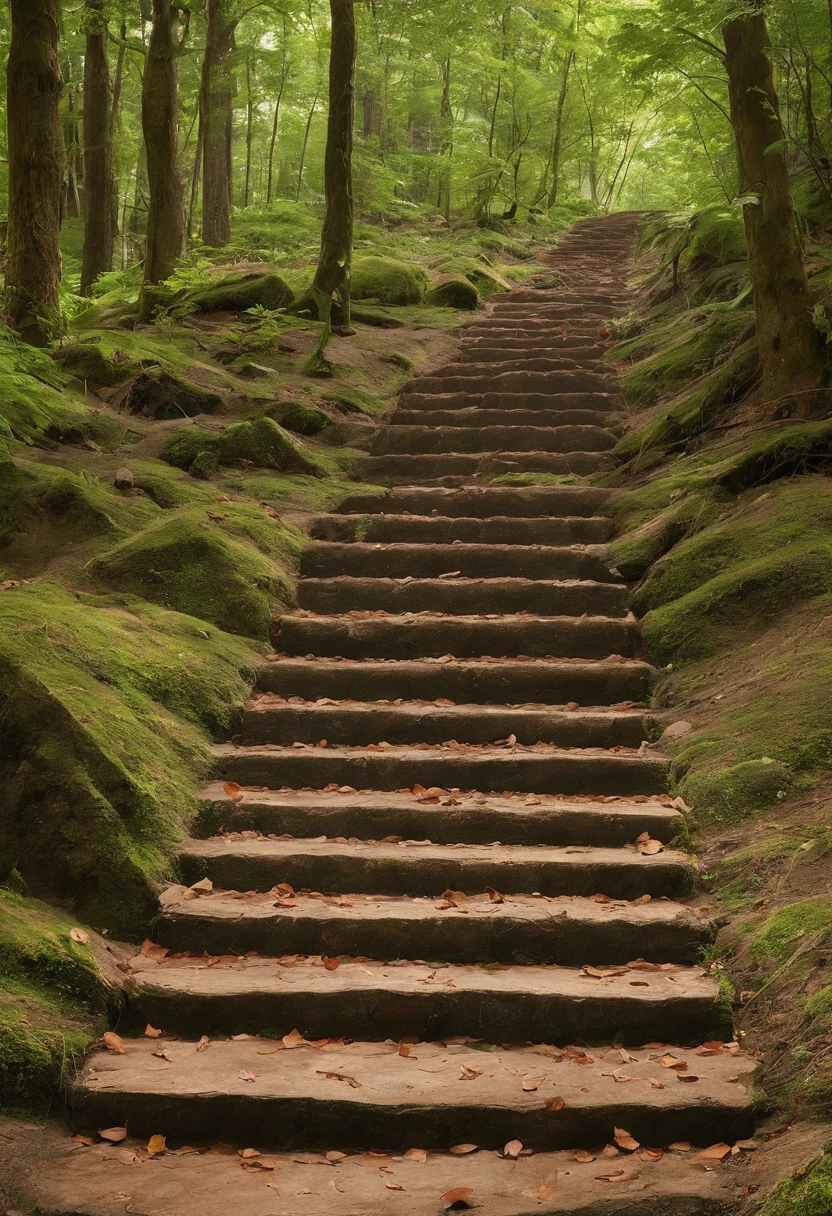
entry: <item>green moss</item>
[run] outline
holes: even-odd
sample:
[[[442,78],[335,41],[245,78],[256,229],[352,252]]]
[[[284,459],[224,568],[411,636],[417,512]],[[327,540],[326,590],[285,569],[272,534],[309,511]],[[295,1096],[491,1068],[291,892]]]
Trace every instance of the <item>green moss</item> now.
[[[128,593],[215,624],[221,629],[255,638],[267,638],[270,618],[270,597],[288,604],[291,594],[289,578],[284,571],[226,533],[235,529],[222,528],[203,511],[185,509],[119,544],[91,562],[88,568],[91,576],[110,589]],[[264,526],[271,522],[263,515]]]
[[[176,306],[184,305],[200,312],[222,311],[241,312],[256,307],[274,310],[291,306],[294,301],[294,293],[288,283],[278,274],[271,273],[228,277],[208,287],[182,293],[176,300]]]
[[[302,447],[271,418],[265,416],[253,421],[236,423],[227,427],[221,437],[218,450],[219,460],[225,464],[245,461],[262,468],[268,468],[280,472],[303,473],[311,474],[317,472],[317,464],[305,455]]]
[[[106,354],[96,342],[73,343],[57,348],[52,356],[62,369],[81,381],[99,387],[115,385],[129,376],[136,374],[137,369],[128,359],[116,360]]]
[[[121,411],[153,419],[174,419],[218,412],[222,406],[222,399],[217,393],[204,389],[194,381],[157,367],[143,370],[117,391],[112,400],[113,406]]]
[[[266,415],[286,429],[305,436],[313,436],[332,425],[332,419],[322,411],[314,407],[307,406],[298,401],[282,401],[266,409]]]
[[[477,310],[481,304],[480,295],[476,286],[467,279],[450,277],[442,281],[428,291],[425,297],[425,302],[433,306],[453,308],[459,310]]]
[[[813,994],[807,1002],[805,1011],[808,1017],[822,1021],[828,1024],[832,1023],[832,985],[827,985]]]
[[[412,305],[421,303],[430,284],[429,276],[422,266],[388,257],[372,256],[359,256],[354,261],[351,274],[351,293],[358,300],[376,300],[382,304],[395,305]]]
[[[437,268],[443,275],[463,278],[475,287],[480,295],[486,296],[499,292],[511,290],[512,285],[510,281],[489,265],[487,259],[481,260],[471,257],[457,256],[437,262]]]
[[[798,1169],[794,1174],[779,1181],[760,1210],[759,1216],[827,1216],[832,1210],[832,1155],[825,1153],[819,1160],[811,1164],[808,1169]]]
[[[694,772],[682,781],[680,789],[684,798],[694,809],[698,823],[735,823],[760,812],[774,803],[792,787],[793,779],[785,765],[769,758],[750,760],[714,771]]]
[[[820,934],[824,941],[832,931],[832,900],[825,898],[816,898],[798,902],[781,907],[765,920],[752,937],[750,947],[751,956],[759,961],[770,960],[781,962],[788,958],[805,939]]]
[[[183,426],[165,436],[162,448],[162,459],[179,469],[190,470],[194,461],[204,453],[214,455],[215,465],[220,442],[220,433],[194,425]]]
[[[168,856],[192,813],[194,793],[207,771],[209,739],[229,737],[235,710],[245,696],[257,651],[239,637],[221,633],[203,620],[165,611],[146,602],[76,595],[40,581],[0,595],[0,786],[3,790],[3,815],[0,819],[0,881],[16,872],[32,894],[72,904],[86,921],[122,936],[144,935],[156,904],[155,882],[167,872]]]

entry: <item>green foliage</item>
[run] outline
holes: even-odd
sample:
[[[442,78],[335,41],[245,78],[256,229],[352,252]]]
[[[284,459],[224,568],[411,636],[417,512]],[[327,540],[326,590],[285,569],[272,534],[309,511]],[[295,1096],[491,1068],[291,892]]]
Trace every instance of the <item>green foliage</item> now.
[[[358,300],[375,300],[383,304],[402,305],[418,304],[422,301],[431,281],[423,266],[386,257],[363,256],[356,258],[352,268],[351,281],[351,294]]]
[[[298,434],[305,436],[314,436],[332,425],[332,419],[324,412],[314,407],[308,406],[297,400],[277,402],[266,410],[266,415],[283,427]]]
[[[480,308],[480,295],[476,286],[467,279],[459,278],[446,278],[427,292],[425,298],[426,303],[436,306],[472,311]]]
[[[256,274],[228,277],[205,287],[192,288],[176,300],[175,307],[183,307],[190,311],[203,312],[223,311],[244,312],[254,308],[260,308],[272,311],[290,306],[294,301],[294,293],[281,276],[275,273],[262,275]]]
[[[760,1216],[826,1216],[832,1209],[832,1154],[826,1153],[807,1168],[801,1168],[792,1175],[779,1181],[760,1210]]]
[[[811,936],[819,935],[824,941],[832,932],[832,900],[825,898],[815,898],[787,905],[772,913],[755,932],[750,944],[750,953],[758,960],[770,960],[781,962],[790,956],[798,946]]]
[[[760,760],[747,760],[728,767],[700,773],[695,772],[683,782],[684,796],[695,807],[697,820],[700,824],[719,823],[728,824],[738,822],[760,812],[775,803],[789,791],[793,783],[792,775],[783,763],[765,758]],[[679,766],[684,767],[684,757]]]
[[[9,453],[8,442],[14,440],[29,444],[35,441],[58,416],[58,393],[67,380],[45,352],[22,343],[7,326],[0,324],[0,463]]]

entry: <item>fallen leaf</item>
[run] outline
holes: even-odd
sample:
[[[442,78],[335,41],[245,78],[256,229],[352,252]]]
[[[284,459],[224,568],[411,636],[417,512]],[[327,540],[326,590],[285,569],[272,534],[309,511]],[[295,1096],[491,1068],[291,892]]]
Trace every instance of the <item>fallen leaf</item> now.
[[[103,1034],[102,1039],[104,1045],[108,1051],[114,1054],[125,1054],[125,1045],[121,1037],[114,1032],[108,1031]]]
[[[521,1193],[522,1196],[534,1199],[541,1203],[554,1197],[557,1189],[558,1175],[556,1170],[550,1173],[537,1187],[524,1189]]]
[[[524,1078],[522,1082],[522,1089],[527,1092],[533,1092],[537,1090],[546,1078],[545,1074],[540,1076],[530,1077]]]
[[[145,1037],[154,1038],[160,1037],[162,1033],[161,1029],[154,1028],[149,1022],[146,1026],[144,1033]]]
[[[465,1143],[450,1147],[449,1152],[453,1155],[466,1155],[477,1150],[478,1146],[474,1144],[469,1144]]]
[[[516,1159],[523,1148],[522,1142],[516,1139],[510,1141],[504,1146],[503,1153],[504,1157],[507,1157]]]
[[[684,1072],[677,1072],[677,1079],[682,1082],[695,1083],[699,1081],[699,1077],[696,1075]]]
[[[361,1084],[357,1079],[349,1075],[334,1071],[320,1070],[316,1070],[316,1074],[325,1076],[328,1079],[333,1079],[347,1082],[351,1088],[360,1088]]]
[[[189,890],[198,893],[211,893],[213,890],[213,882],[207,877],[199,881],[190,885]]]
[[[241,798],[243,794],[242,787],[237,783],[230,781],[223,782],[223,789],[227,796],[233,799],[237,799]]]
[[[464,1210],[468,1209],[472,1206],[473,1194],[473,1188],[462,1186],[450,1190],[440,1197],[440,1202],[443,1203],[445,1210]]]
[[[112,1127],[98,1131],[98,1136],[102,1139],[110,1143],[116,1144],[122,1142],[127,1136],[127,1129],[124,1127]]]
[[[691,1148],[691,1142],[675,1142],[670,1144],[669,1148],[673,1151],[684,1153],[689,1152]]]
[[[401,1184],[393,1182],[385,1182],[386,1189],[397,1191],[404,1191],[405,1189]]]
[[[583,1150],[580,1150],[574,1154],[574,1161],[585,1164],[594,1162],[596,1158],[594,1154],[588,1152]]]
[[[238,1149],[238,1155],[242,1158],[246,1160],[254,1159],[260,1157],[261,1153],[257,1150],[252,1148]]]
[[[504,903],[504,898],[498,891],[490,887],[486,887],[486,892],[491,902],[500,904]]]
[[[484,1069],[480,1068],[473,1068],[461,1063],[460,1068],[460,1079],[467,1080],[475,1079],[483,1074]]]
[[[337,970],[341,962],[336,958],[324,958],[323,964],[326,970],[331,971]]]
[[[640,1159],[645,1160],[653,1160],[657,1161],[662,1159],[664,1155],[663,1150],[659,1149],[648,1149],[639,1154]]]
[[[635,1171],[629,1172],[624,1170],[620,1170],[610,1174],[596,1176],[597,1180],[616,1183],[629,1181],[637,1179],[640,1175]]]
[[[256,1080],[256,1075],[245,1069],[238,1071],[238,1078],[247,1082],[252,1083]]]
[[[640,1147],[640,1143],[626,1130],[618,1128],[614,1128],[614,1138],[618,1147],[628,1152],[634,1152]]]
[[[696,1160],[711,1160],[720,1161],[731,1155],[731,1146],[721,1142],[708,1147],[696,1154]]]
[[[547,1103],[547,1109],[553,1112],[557,1112],[563,1109],[565,1105],[565,1101],[563,1097],[559,1096],[556,1096]]]
[[[427,1152],[424,1150],[415,1148],[406,1151],[403,1156],[404,1160],[409,1160],[424,1163],[427,1159]]]
[[[83,944],[89,944],[89,939],[88,935],[84,930],[74,927],[70,931],[70,938],[74,941]]]
[[[203,1052],[209,1048],[210,1044],[209,1036],[203,1035],[196,1044],[196,1052]]]
[[[74,1143],[80,1144],[86,1147],[92,1147],[95,1143],[95,1139],[96,1138],[80,1134],[76,1134],[69,1138]]]
[[[273,1172],[275,1168],[274,1164],[263,1159],[258,1157],[241,1161],[242,1168],[249,1170],[256,1170],[269,1172]]]
[[[293,1049],[305,1044],[305,1040],[298,1030],[295,1029],[287,1035],[282,1037],[282,1042],[285,1048],[289,1049]]]
[[[150,1137],[146,1150],[149,1155],[158,1155],[166,1152],[166,1138],[161,1135],[157,1134]]]

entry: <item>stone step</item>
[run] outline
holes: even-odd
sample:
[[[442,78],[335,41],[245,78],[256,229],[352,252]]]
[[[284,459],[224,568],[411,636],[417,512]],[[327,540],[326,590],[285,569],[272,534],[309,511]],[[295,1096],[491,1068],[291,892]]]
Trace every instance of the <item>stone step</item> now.
[[[526,660],[433,660],[420,658],[398,661],[311,659],[273,659],[257,669],[257,690],[312,700],[323,698],[364,700],[427,699],[445,698],[456,703],[476,703],[565,705],[572,701],[582,705],[612,705],[627,701],[649,703],[653,671],[649,665],[640,661]]]
[[[525,353],[519,356],[521,367],[515,366],[515,361],[510,360],[486,361],[463,360],[461,356],[454,361],[432,367],[423,374],[432,378],[442,378],[447,376],[476,378],[522,370],[531,372],[552,373],[587,371],[599,375],[607,374],[610,370],[602,360],[588,360],[585,356],[575,357],[568,354],[556,354],[550,357],[536,352],[532,354]]]
[[[461,409],[436,408],[416,411],[412,408],[398,408],[385,421],[388,426],[416,426],[433,428],[508,427],[561,428],[570,426],[602,428],[617,438],[623,430],[623,415],[600,410],[514,409],[492,409],[479,406],[468,406]]]
[[[559,516],[595,516],[610,499],[610,491],[600,487],[580,486],[533,486],[527,487],[489,486],[448,489],[429,487],[412,486],[387,490],[383,493],[350,494],[332,509],[338,514],[405,513],[427,516],[434,512],[445,517],[474,517],[486,520],[496,516],[508,516],[525,518]]]
[[[605,659],[612,655],[635,658],[640,649],[640,630],[635,618],[499,616],[440,617],[436,616],[348,618],[282,615],[273,622],[272,637],[276,652],[288,655],[314,655],[358,659],[405,659],[449,656],[458,658],[509,657],[514,656]]]
[[[331,784],[382,790],[408,789],[418,785],[481,791],[512,791],[528,793],[633,795],[661,793],[668,787],[669,761],[662,757],[625,751],[502,748],[462,746],[456,748],[403,746],[374,750],[358,747],[281,746],[267,745],[243,747],[220,745],[213,748],[215,776],[244,785],[260,785],[270,788],[289,786],[321,789]]]
[[[658,964],[696,964],[703,948],[712,943],[716,926],[684,905],[663,899],[640,905],[617,900],[606,904],[582,897],[504,896],[504,903],[496,903],[484,894],[447,909],[448,900],[349,895],[326,898],[298,894],[279,903],[274,895],[219,893],[184,899],[186,888],[173,886],[163,893],[163,910],[156,926],[159,943],[173,951],[197,954],[245,956],[250,951],[277,957],[294,954],[386,960],[405,959],[457,963],[534,963],[575,967],[624,965],[637,958]]]
[[[715,981],[700,968],[674,967],[666,971],[635,969],[601,981],[580,970],[531,966],[497,969],[452,965],[439,968],[413,963],[393,965],[344,962],[335,970],[326,970],[319,959],[282,963],[276,959],[258,958],[232,964],[159,963],[138,956],[142,968],[132,981],[127,1027],[141,1032],[147,1024],[187,1038],[198,1026],[205,1035],[266,1034],[278,1037],[297,1029],[305,1039],[434,1040],[462,1036],[504,1043],[616,1042],[640,1044],[650,1040],[679,1043],[731,1040],[730,1018]],[[612,1065],[626,1075],[621,1052]]]
[[[598,319],[584,319],[578,315],[572,317],[549,319],[534,316],[518,317],[492,315],[476,318],[461,331],[462,340],[466,341],[470,338],[485,337],[497,334],[514,335],[526,340],[531,336],[538,335],[543,337],[550,336],[553,340],[566,339],[589,339],[595,344],[599,342],[599,329],[601,325]]]
[[[614,1128],[624,1126],[639,1141],[664,1146],[684,1136],[697,1142],[731,1141],[751,1133],[754,1115],[749,1083],[756,1061],[731,1054],[693,1057],[699,1081],[688,1086],[659,1063],[663,1051],[635,1051],[627,1070],[640,1081],[636,1100],[629,1086],[612,1084],[605,1075],[616,1068],[612,1050],[602,1051],[581,1067],[551,1048],[521,1048],[485,1053],[463,1045],[421,1044],[407,1056],[400,1056],[397,1044],[358,1043],[276,1050],[271,1040],[214,1041],[208,1051],[197,1051],[194,1039],[171,1045],[173,1062],[158,1068],[155,1041],[128,1039],[123,1056],[101,1052],[91,1057],[71,1093],[72,1123],[84,1130],[115,1124],[129,1127],[135,1136],[165,1135],[171,1142],[209,1145],[233,1135],[237,1142],[271,1147],[328,1150],[337,1144],[341,1150],[375,1149],[380,1143],[403,1151],[416,1145],[428,1150],[445,1150],[462,1141],[497,1150],[513,1137],[535,1151],[595,1147],[613,1139]],[[544,1077],[536,1091],[523,1091],[523,1077]],[[556,1097],[564,1098],[562,1109],[552,1113],[548,1104]],[[463,1081],[464,1069],[473,1070],[474,1081]]]
[[[610,392],[613,386],[612,375],[580,370],[554,370],[548,371],[502,370],[498,367],[494,371],[471,373],[462,373],[457,370],[441,375],[425,374],[412,378],[401,392],[406,397],[412,393],[436,392],[441,393],[479,391],[483,392],[538,393]]]
[[[498,452],[492,453],[368,456],[361,459],[361,471],[369,480],[383,479],[409,484],[415,481],[424,483],[448,477],[467,478],[474,475],[496,476],[509,472],[544,472],[585,476],[614,467],[612,458],[606,453],[592,452],[577,452],[565,454],[542,452]]]
[[[397,744],[439,744],[454,739],[460,742],[494,744],[513,735],[522,746],[545,741],[563,747],[594,748],[626,747],[635,748],[652,735],[652,724],[645,711],[637,709],[595,709],[571,710],[549,707],[512,707],[493,704],[438,706],[431,702],[407,701],[399,705],[381,705],[365,702],[337,705],[275,703],[273,695],[265,694],[247,704],[236,740],[243,744],[317,742],[325,738],[329,745],[375,744],[381,741]]]
[[[394,1212],[399,1216],[438,1216],[438,1198],[463,1185],[472,1187],[472,1202],[499,1216],[529,1216],[530,1211],[579,1213],[583,1216],[634,1216],[634,1201],[642,1213],[671,1213],[675,1216],[730,1216],[736,1205],[722,1169],[692,1169],[687,1154],[673,1153],[628,1170],[628,1159],[577,1164],[574,1151],[537,1154],[513,1160],[496,1151],[478,1151],[462,1157],[449,1154],[430,1154],[427,1161],[377,1153],[351,1155],[333,1165],[321,1154],[282,1153],[261,1158],[262,1168],[240,1168],[239,1156],[223,1152],[168,1154],[164,1157],[164,1182],[160,1185],[158,1168],[136,1169],[148,1141],[126,1139],[115,1153],[106,1141],[63,1156],[58,1169],[39,1162],[37,1192],[41,1210],[53,1216],[113,1216],[113,1194],[130,1194],[132,1212],[158,1213],[159,1196],[176,1196],[175,1216],[227,1216],[232,1194],[234,1212],[251,1216],[276,1216],[275,1190],[291,1197],[291,1216],[372,1216]],[[543,1207],[533,1196],[550,1194],[541,1184],[557,1176],[556,1196]],[[605,1181],[619,1170],[628,1181]],[[280,1183],[265,1183],[264,1178],[279,1178]]]
[[[668,850],[648,856],[627,848],[556,847],[540,845],[405,844],[324,842],[303,838],[287,841],[262,838],[231,841],[223,838],[186,841],[176,853],[180,874],[187,885],[209,878],[219,890],[268,892],[279,883],[287,883],[297,891],[316,891],[331,895],[342,893],[440,898],[447,889],[475,895],[489,888],[507,893],[536,891],[545,896],[591,896],[598,892],[617,900],[634,900],[648,895],[654,898],[684,898],[693,888],[696,866],[686,854]]]
[[[297,584],[298,607],[322,614],[341,614],[357,611],[383,612],[393,614],[412,612],[444,613],[461,616],[476,614],[485,601],[496,612],[513,613],[530,612],[540,616],[582,615],[592,613],[613,617],[627,615],[629,591],[624,584],[578,581],[539,580],[518,578],[420,578],[407,581],[397,578],[336,576],[321,578],[304,578]]]
[[[541,302],[552,302],[571,306],[583,314],[586,308],[596,305],[614,311],[625,309],[632,304],[632,294],[619,291],[557,286],[551,287],[537,287],[516,289],[498,299],[500,303],[530,303],[536,305]]]
[[[356,514],[352,515],[334,514],[313,517],[308,526],[309,536],[315,540],[336,541],[344,543],[360,540],[366,543],[432,543],[449,544],[455,542],[524,545],[602,544],[611,538],[613,527],[612,521],[606,516],[572,516],[529,518],[506,516],[478,517],[376,513],[372,515]]]
[[[485,410],[526,410],[561,412],[569,410],[589,410],[618,417],[623,411],[623,402],[620,395],[605,392],[577,393],[520,393],[478,392],[440,392],[410,393],[398,399],[396,412],[478,409]]]
[[[505,577],[556,579],[588,579],[599,582],[620,581],[607,564],[604,546],[571,547],[475,544],[461,542],[457,544],[389,544],[356,542],[348,543],[314,541],[304,546],[300,561],[301,578],[326,578],[340,575],[375,578],[435,577],[456,572],[466,578],[487,579]]]
[[[538,358],[552,359],[570,354],[577,366],[582,367],[601,362],[605,347],[584,339],[581,347],[543,344],[540,339],[528,338],[525,344],[517,340],[502,339],[468,341],[462,343],[460,361],[464,364],[513,362],[527,359],[531,354]]]
[[[473,426],[451,426],[401,425],[383,427],[375,434],[370,451],[372,455],[459,452],[595,452],[612,450],[618,438],[610,429],[594,426],[495,426],[482,424]]]
[[[458,794],[429,795],[395,792],[357,792],[244,789],[230,797],[221,782],[211,782],[201,793],[198,826],[201,835],[251,830],[277,835],[376,838],[429,839],[437,843],[491,844],[496,839],[507,844],[592,845],[615,847],[629,843],[645,832],[666,844],[684,832],[684,818],[666,796],[629,801],[622,799],[566,799],[543,795],[510,797]]]
[[[500,300],[489,308],[489,318],[496,320],[510,318],[524,323],[528,321],[571,322],[577,315],[576,310],[568,304],[556,302],[540,302],[534,306],[528,303],[516,303]],[[580,310],[580,319],[584,324],[593,323],[600,328],[610,316],[611,311],[598,305],[594,305]]]

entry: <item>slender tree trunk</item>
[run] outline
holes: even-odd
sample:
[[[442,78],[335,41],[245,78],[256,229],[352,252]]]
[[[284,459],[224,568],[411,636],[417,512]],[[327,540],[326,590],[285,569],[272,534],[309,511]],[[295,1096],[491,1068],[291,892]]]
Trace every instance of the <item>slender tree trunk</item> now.
[[[437,206],[442,213],[446,222],[450,224],[452,177],[451,160],[453,152],[453,112],[450,95],[451,75],[451,58],[449,52],[442,65],[443,86],[440,107],[441,141],[440,152],[444,160],[440,168],[440,179]]]
[[[498,76],[496,92],[491,114],[488,142],[488,154],[490,158],[493,154],[493,148],[495,135],[497,115],[502,86],[502,74]]]
[[[765,395],[772,398],[789,390],[819,385],[823,374],[818,335],[813,324],[807,278],[796,223],[783,143],[784,135],[774,83],[770,41],[765,18],[764,0],[753,0],[753,11],[722,24],[728,74],[730,106],[738,159],[740,194],[756,196],[743,209]]]
[[[341,303],[343,327],[349,328],[350,288],[350,271],[353,241],[352,151],[355,96],[355,67],[357,40],[353,0],[330,0],[332,34],[329,69],[329,106],[324,170],[325,212],[322,230],[320,255],[312,286],[319,319],[324,323],[318,346],[309,363],[310,370],[319,370],[323,361],[323,352],[330,335],[333,297],[337,293]]]
[[[113,234],[112,163],[109,69],[107,55],[107,25],[104,13],[104,0],[86,0],[85,19],[86,23],[83,98],[84,213],[85,226],[80,289],[81,295],[89,295],[93,284],[100,275],[112,269],[114,242]]]
[[[80,140],[77,111],[75,100],[75,87],[72,81],[72,64],[68,54],[64,64],[64,73],[67,103],[63,131],[65,150],[65,195],[64,214],[68,217],[77,218],[81,216],[81,201],[78,183],[78,165]]]
[[[200,96],[203,138],[202,164],[203,186],[202,211],[202,240],[207,245],[219,247],[229,243],[231,236],[230,216],[231,196],[230,176],[233,96],[231,70],[231,61],[235,47],[236,20],[231,17],[229,0],[207,0],[207,24],[205,54],[203,61]]]
[[[302,187],[306,153],[312,120],[316,110],[318,98],[316,94],[307,118],[302,145],[296,192],[295,201],[299,202]]]
[[[203,134],[201,106],[198,99],[197,103],[198,113],[198,132],[191,178],[189,203],[187,217],[187,238],[191,238],[193,231],[193,223],[198,195],[201,166],[201,162],[203,142]]]
[[[6,318],[28,343],[43,345],[50,339],[50,313],[58,310],[60,297],[61,257],[59,241],[65,152],[58,107],[62,84],[58,52],[59,23],[58,0],[11,0],[11,40],[7,68],[7,134],[9,183],[6,282]]]
[[[177,53],[187,34],[187,22],[183,33],[180,29],[179,8],[168,0],[152,0],[152,26],[143,79],[142,98],[142,121],[147,160],[149,203],[144,271],[144,284],[156,284],[170,276],[185,247],[185,226],[184,203],[179,161],[179,130]]]
[[[122,21],[120,29],[120,42],[113,82],[110,116],[111,170],[112,181],[111,192],[113,211],[112,225],[114,241],[119,235],[119,185],[115,149],[116,137],[119,130],[120,116],[120,107],[123,82],[127,29],[126,22]]]
[[[547,199],[547,209],[551,209],[557,201],[559,189],[560,165],[564,125],[564,114],[569,85],[569,76],[575,57],[574,49],[569,49],[564,63],[555,114],[550,161],[551,182]]]
[[[273,178],[275,149],[278,130],[280,108],[285,82],[285,75],[283,75],[275,105],[269,148],[266,204],[270,204],[273,196]]]
[[[248,209],[250,199],[252,156],[253,115],[254,111],[252,92],[251,48],[249,47],[246,59],[247,113],[246,132],[246,151],[244,197],[243,206]]]

